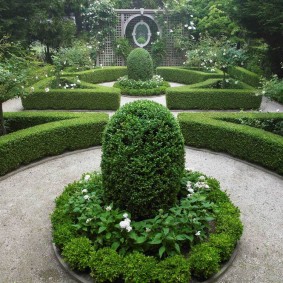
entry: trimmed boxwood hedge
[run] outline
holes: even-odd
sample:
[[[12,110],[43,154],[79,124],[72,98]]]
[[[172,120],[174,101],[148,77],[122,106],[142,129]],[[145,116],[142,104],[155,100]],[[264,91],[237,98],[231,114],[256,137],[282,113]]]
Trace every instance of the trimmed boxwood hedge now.
[[[32,109],[56,109],[69,110],[73,109],[94,110],[117,110],[120,105],[120,90],[115,88],[109,88],[100,86],[96,86],[96,88],[90,89],[52,89],[48,92],[44,91],[46,90],[37,89],[32,93],[22,99],[23,108],[29,110]]]
[[[193,89],[189,86],[181,86],[183,87],[170,88],[166,90],[166,101],[168,109],[185,109],[183,110],[192,109],[257,109],[260,107],[262,96],[255,96],[254,90],[232,89]]]
[[[255,163],[274,171],[283,176],[283,139],[281,136],[256,128],[224,121],[226,119],[246,118],[255,119],[262,119],[283,118],[283,113],[204,113],[183,113],[178,115],[178,119],[182,130],[186,145],[202,148],[207,148],[216,151],[224,152],[232,155],[244,160]]]
[[[99,83],[106,82],[115,81],[120,77],[124,76],[128,74],[127,69],[126,67],[104,67],[102,68],[98,68],[90,70],[80,72],[72,73],[64,73],[64,76],[78,76],[80,80],[82,80],[91,83]]]
[[[158,67],[157,70],[157,74],[162,76],[165,81],[181,83],[186,84],[192,84],[202,82],[208,79],[218,78],[222,78],[222,72],[212,73],[207,73],[199,71],[185,69],[180,67]]]
[[[258,87],[260,84],[260,77],[256,74],[244,68],[240,67],[230,67],[228,70],[229,75],[234,78],[239,80],[250,85],[254,87]]]
[[[35,112],[21,112],[17,113],[5,113],[5,119],[17,119],[17,124],[21,124],[24,129],[27,125],[32,126],[33,121],[36,126],[28,128],[0,137],[0,175],[4,175],[20,166],[44,157],[60,154],[65,151],[85,148],[97,145],[101,145],[102,133],[108,121],[108,115],[103,113],[65,113],[47,112],[43,113]],[[38,125],[39,121],[46,123]]]

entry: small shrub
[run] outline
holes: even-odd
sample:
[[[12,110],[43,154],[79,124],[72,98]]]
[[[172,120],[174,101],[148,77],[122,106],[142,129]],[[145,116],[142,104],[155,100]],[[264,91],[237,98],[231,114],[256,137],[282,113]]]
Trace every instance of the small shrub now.
[[[124,268],[123,260],[121,256],[117,254],[118,253],[110,248],[102,248],[104,249],[100,249],[97,251],[92,253],[90,258],[89,265],[91,269],[91,276],[95,278],[95,282],[103,282],[108,281],[112,282],[120,277]]]
[[[101,166],[102,172],[103,185],[108,203],[114,203],[114,206],[127,211],[131,213],[133,219],[142,219],[151,217],[157,214],[158,209],[167,209],[173,206],[176,201],[181,182],[181,176],[184,169],[184,152],[183,139],[178,125],[172,114],[164,107],[157,103],[149,101],[136,101],[125,106],[116,112],[110,121],[104,134],[103,143],[103,150]]]
[[[93,249],[91,242],[88,238],[84,237],[79,237],[81,238],[74,238],[68,243],[64,246],[63,250],[62,255],[71,268],[74,269],[81,271],[85,270],[89,265],[90,256]]]
[[[206,279],[210,277],[216,273],[220,270],[220,257],[218,249],[215,248],[206,243],[204,243],[196,246],[195,246],[189,259],[192,275],[200,279]]]
[[[129,79],[146,81],[147,80],[151,79],[153,75],[153,62],[151,56],[148,51],[142,48],[137,48],[130,52],[130,53],[127,59],[127,66]]]
[[[53,229],[52,235],[54,244],[59,248],[61,249],[69,242],[78,235],[75,228],[72,223],[63,223],[65,224],[60,224],[55,226]]]
[[[159,282],[164,283],[187,283],[191,280],[189,261],[182,256],[172,256],[174,257],[169,257],[159,263],[158,263],[156,271],[157,271],[157,278]]]
[[[222,233],[220,234],[212,234],[209,239],[209,242],[210,246],[217,248],[219,250],[220,254],[221,261],[226,261],[230,258],[232,253],[233,253],[235,247],[235,243],[233,239],[229,234]]]
[[[154,277],[155,277],[156,261],[154,257],[146,256],[143,254],[135,252],[126,256],[124,259],[123,276],[124,279],[126,283],[134,282],[137,283],[141,283],[152,282]]]
[[[279,79],[278,76],[274,75],[270,80],[264,79],[261,82],[262,86],[261,87],[261,94],[262,94],[274,100],[280,102],[278,103],[283,103],[283,79]]]

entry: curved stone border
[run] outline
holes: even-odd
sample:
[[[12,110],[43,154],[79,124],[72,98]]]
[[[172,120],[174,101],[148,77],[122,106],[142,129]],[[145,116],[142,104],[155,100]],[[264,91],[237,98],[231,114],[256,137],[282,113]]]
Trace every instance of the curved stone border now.
[[[59,252],[59,251],[54,243],[52,243],[52,246],[56,257],[58,261],[62,267],[70,277],[78,282],[83,283],[92,283],[94,282],[90,275],[85,273],[74,272],[63,259]],[[238,253],[239,247],[239,243],[238,243],[234,251],[229,260],[229,261],[224,264],[219,272],[210,278],[208,280],[204,281],[191,280],[190,283],[213,283],[217,281],[218,279],[222,277],[232,264],[236,257]]]

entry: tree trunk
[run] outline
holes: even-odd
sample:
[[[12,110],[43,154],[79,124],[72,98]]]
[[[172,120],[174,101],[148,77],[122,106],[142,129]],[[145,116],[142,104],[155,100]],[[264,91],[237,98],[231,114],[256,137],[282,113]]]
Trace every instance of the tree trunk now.
[[[0,102],[0,135],[5,135],[7,133],[6,130],[6,129],[4,125],[3,107],[3,104],[4,103]]]

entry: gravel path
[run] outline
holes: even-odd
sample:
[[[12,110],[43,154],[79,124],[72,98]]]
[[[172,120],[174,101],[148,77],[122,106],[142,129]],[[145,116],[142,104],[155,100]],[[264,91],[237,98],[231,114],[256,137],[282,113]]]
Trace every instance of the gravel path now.
[[[93,148],[86,151],[79,151],[53,158],[45,159],[44,162],[36,163],[17,171],[0,179],[0,245],[1,249],[0,258],[0,282],[37,282],[52,282],[56,283],[73,282],[62,270],[55,258],[51,244],[51,235],[49,215],[54,207],[53,201],[62,191],[64,186],[80,177],[82,173],[100,169],[101,148]],[[224,283],[281,283],[283,276],[283,239],[282,235],[283,219],[283,179],[277,175],[224,155],[190,148],[186,148],[186,167],[200,171],[219,180],[223,189],[227,190],[235,204],[240,207],[245,228],[241,242],[238,256],[229,270],[219,282]]]

